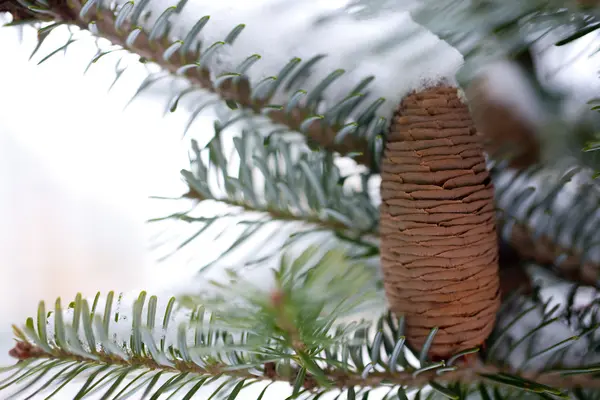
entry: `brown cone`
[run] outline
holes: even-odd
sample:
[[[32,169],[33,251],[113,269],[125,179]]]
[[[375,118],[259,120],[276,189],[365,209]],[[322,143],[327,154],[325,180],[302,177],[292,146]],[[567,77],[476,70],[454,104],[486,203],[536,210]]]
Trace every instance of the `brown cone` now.
[[[458,97],[457,89],[449,87],[436,87],[408,96],[403,100],[390,128],[382,167],[381,244],[381,255],[385,288],[391,310],[406,317],[406,334],[408,343],[417,348],[422,346],[432,328],[439,328],[429,354],[433,358],[447,357],[459,351],[482,345],[492,329],[500,302],[498,267],[498,250],[493,199],[493,188],[485,163],[482,147],[467,107]]]
[[[483,133],[485,149],[492,157],[509,157],[509,165],[514,168],[521,169],[528,167],[540,161],[541,146],[534,126],[509,106],[493,99],[490,95],[489,85],[484,77],[473,81],[467,89],[466,94],[471,105],[471,114],[479,132]],[[508,152],[513,152],[510,156]]]

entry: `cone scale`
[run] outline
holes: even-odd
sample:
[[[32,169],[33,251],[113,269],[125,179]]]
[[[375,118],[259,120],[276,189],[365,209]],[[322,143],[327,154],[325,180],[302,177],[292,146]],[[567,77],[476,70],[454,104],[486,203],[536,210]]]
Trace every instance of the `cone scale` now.
[[[493,196],[494,191],[486,166],[480,137],[476,131],[467,106],[460,100],[456,88],[439,86],[411,94],[404,98],[392,122],[387,140],[381,174],[381,256],[386,294],[390,308],[396,315],[405,315],[407,343],[420,350],[434,326],[439,329],[428,354],[435,358],[451,356],[457,352],[482,345],[492,330],[500,301],[498,270],[498,253]]]

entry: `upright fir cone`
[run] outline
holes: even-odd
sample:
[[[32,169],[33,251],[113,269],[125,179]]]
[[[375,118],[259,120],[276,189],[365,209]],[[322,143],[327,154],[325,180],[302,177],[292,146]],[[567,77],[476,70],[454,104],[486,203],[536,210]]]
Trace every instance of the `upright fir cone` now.
[[[408,343],[416,348],[421,348],[432,328],[439,327],[429,354],[435,358],[447,357],[459,351],[482,345],[492,330],[500,301],[498,265],[498,248],[495,222],[494,191],[486,166],[480,137],[477,133],[467,107],[460,99],[456,88],[439,86],[406,96],[402,102],[392,123],[386,145],[381,177],[381,255],[386,293],[391,310],[406,317],[406,335]]]

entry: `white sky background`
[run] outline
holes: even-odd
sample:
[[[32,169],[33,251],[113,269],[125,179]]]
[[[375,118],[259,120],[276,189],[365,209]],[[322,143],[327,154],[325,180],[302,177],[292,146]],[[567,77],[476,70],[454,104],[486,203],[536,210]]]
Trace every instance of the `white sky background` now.
[[[148,232],[143,222],[146,218],[163,215],[156,201],[147,200],[148,195],[178,195],[186,189],[179,180],[179,169],[188,167],[186,154],[189,141],[180,139],[188,113],[181,110],[163,119],[162,112],[167,98],[139,97],[124,113],[123,108],[145,76],[141,65],[126,72],[110,94],[106,93],[114,77],[114,59],[102,60],[84,76],[83,71],[96,50],[90,42],[73,45],[63,57],[62,52],[38,67],[36,60],[64,43],[50,38],[32,62],[27,59],[34,46],[34,32],[26,32],[24,44],[19,44],[17,30],[0,28],[1,53],[0,69],[0,365],[8,361],[3,352],[10,347],[10,323],[19,323],[32,313],[39,299],[51,300],[60,294],[66,301],[79,291],[89,296],[100,290],[130,291],[141,289],[164,289],[185,279],[190,270],[176,267],[175,263],[158,264],[146,254]],[[586,96],[592,97],[598,94],[597,62],[592,62],[584,55],[579,62],[572,63],[554,78],[556,82],[577,90],[584,88]],[[375,73],[382,87],[395,79],[397,69],[368,60],[356,68],[362,77]],[[564,52],[548,53],[549,61],[569,60],[589,44],[590,39],[584,39]],[[278,54],[277,40],[272,35],[247,53],[259,52],[270,47],[270,55]],[[220,248],[212,243],[199,243],[194,244],[206,259],[216,257]],[[279,61],[269,61],[268,65],[281,66],[294,55],[290,51],[311,48],[306,43],[303,48],[288,45]],[[195,124],[195,136],[204,128],[211,129],[209,120]],[[238,7],[239,2],[228,0],[228,6]],[[254,20],[244,18],[234,21],[250,23]]]
[[[4,55],[0,67],[0,179],[0,353],[0,364],[13,363],[6,353],[12,347],[10,325],[24,323],[26,316],[34,315],[38,300],[45,299],[50,308],[58,295],[67,303],[79,292],[91,297],[98,291],[137,292],[143,288],[154,294],[186,279],[193,270],[178,268],[175,262],[158,264],[147,252],[149,231],[143,223],[147,218],[161,216],[173,211],[160,206],[157,200],[147,200],[148,195],[177,196],[187,188],[180,181],[179,169],[188,167],[187,152],[190,140],[180,140],[187,115],[183,110],[163,118],[164,103],[149,96],[141,96],[124,111],[124,107],[146,75],[141,67],[130,69],[109,95],[107,91],[114,77],[114,59],[93,66],[84,77],[83,71],[96,50],[90,43],[78,45],[38,66],[36,60],[63,44],[65,36],[50,37],[33,62],[27,60],[35,44],[35,32],[26,32],[23,45],[19,43],[16,29],[0,29],[0,41]],[[201,257],[209,260],[217,256],[223,248],[210,243],[197,243]],[[212,128],[212,121],[199,119],[193,126],[198,132]],[[74,394],[67,390],[58,399],[67,399]]]
[[[107,89],[112,82],[114,61],[95,65],[84,78],[83,71],[95,51],[89,44],[72,47],[64,58],[61,54],[41,65],[27,61],[35,43],[34,32],[28,31],[23,45],[19,44],[16,29],[0,29],[0,36],[4,57],[0,65],[0,110],[0,241],[0,336],[9,335],[10,323],[20,322],[34,311],[38,300],[52,301],[59,295],[68,300],[79,291],[88,296],[98,291],[129,291],[167,285],[177,280],[177,270],[166,264],[158,264],[147,255],[145,219],[166,214],[155,200],[146,200],[149,195],[179,195],[185,190],[179,178],[179,169],[188,167],[186,154],[189,141],[180,139],[186,114],[182,112],[162,119],[163,104],[151,98],[140,97],[123,113],[123,108],[145,75],[142,69],[132,69],[108,96]],[[63,43],[55,40],[39,51],[43,56]],[[216,256],[215,246],[206,246],[202,253],[207,257]],[[201,131],[203,120],[194,125]]]
[[[6,54],[10,54],[11,62],[3,62],[0,70],[4,78],[1,86],[2,130],[2,202],[2,225],[3,265],[17,264],[22,266],[16,271],[2,270],[15,276],[1,282],[9,291],[18,287],[15,282],[31,285],[27,291],[43,298],[56,295],[61,291],[107,289],[116,285],[115,290],[145,286],[149,277],[162,271],[152,269],[153,262],[145,257],[142,221],[150,216],[148,194],[180,193],[179,169],[185,166],[185,146],[174,120],[162,119],[161,105],[147,98],[133,103],[127,112],[121,110],[144,75],[133,73],[121,81],[112,94],[105,93],[112,80],[111,63],[95,65],[84,78],[83,69],[94,50],[86,46],[72,47],[66,57],[60,55],[39,66],[26,60],[34,43],[27,34],[24,46],[18,44],[15,30],[1,30],[0,37]],[[61,43],[56,41],[40,52],[46,53]],[[37,268],[27,273],[24,265]],[[44,282],[34,282],[39,276]]]

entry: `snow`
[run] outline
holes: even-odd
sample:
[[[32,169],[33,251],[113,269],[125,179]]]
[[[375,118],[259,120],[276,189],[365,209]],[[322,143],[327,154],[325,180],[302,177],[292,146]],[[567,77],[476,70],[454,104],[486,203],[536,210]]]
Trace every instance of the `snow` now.
[[[597,205],[600,194],[594,184],[591,170],[583,170],[575,173],[569,182],[565,182],[563,177],[574,170],[573,160],[564,160],[554,164],[552,168],[546,168],[536,173],[533,166],[521,175],[516,170],[506,169],[494,175],[496,193],[503,193],[496,196],[496,205],[499,210],[504,210],[510,219],[514,218],[527,223],[528,228],[536,232],[551,232],[549,239],[564,248],[572,248],[579,252],[585,260],[596,262],[600,261],[600,250],[594,240],[595,224],[600,214],[597,209]],[[569,212],[569,220],[565,221],[549,218],[549,215],[564,215]],[[502,234],[506,237],[511,234],[512,226],[510,222],[505,224]],[[547,195],[557,187],[561,188],[552,198],[546,199]],[[535,190],[524,196],[523,188],[535,188]],[[526,218],[530,208],[535,210]]]
[[[568,296],[574,285],[569,282],[561,281],[541,267],[534,265],[528,265],[528,272],[534,276],[537,283],[544,287],[540,294],[541,300],[548,303],[547,309],[543,310],[539,307],[528,314],[517,323],[509,328],[508,325],[526,309],[535,304],[529,300],[524,300],[518,308],[511,304],[503,313],[498,322],[499,331],[506,329],[506,344],[498,347],[499,351],[497,355],[508,360],[509,364],[515,368],[544,370],[554,353],[550,352],[526,362],[528,353],[535,354],[544,350],[549,347],[581,333],[576,331],[562,319],[551,321],[563,312],[568,301]],[[600,359],[597,353],[589,351],[590,343],[596,343],[600,334],[597,330],[592,333],[576,339],[563,356],[563,367],[575,367],[583,363],[587,365],[597,363]],[[596,289],[589,287],[579,287],[573,299],[574,309],[580,309],[590,304],[593,300],[598,298],[599,293]],[[597,313],[592,312],[585,321],[588,327],[595,325],[590,318],[597,318]],[[543,322],[549,323],[533,335],[528,335]],[[524,337],[528,337],[517,346],[511,345]],[[547,313],[555,307],[557,307],[553,313]]]
[[[580,106],[589,100],[597,97],[600,90],[600,79],[598,79],[598,70],[600,66],[600,54],[598,50],[598,32],[596,31],[582,37],[576,41],[565,46],[557,47],[551,45],[553,37],[549,37],[539,43],[536,47],[536,52],[540,60],[539,67],[539,73],[542,79],[564,93],[568,95],[574,104],[573,107]]]
[[[295,89],[304,89],[309,91],[334,70],[344,68],[346,73],[328,88],[324,96],[325,104],[332,105],[342,99],[363,79],[372,75],[376,77],[369,87],[370,96],[364,101],[367,105],[381,96],[388,100],[379,110],[380,115],[389,118],[403,97],[410,92],[443,81],[456,84],[454,76],[463,61],[460,53],[410,18],[408,11],[387,13],[373,19],[356,19],[349,14],[318,24],[317,20],[328,12],[347,4],[347,1],[321,1],[287,2],[279,0],[245,1],[230,1],[217,2],[205,0],[189,1],[180,15],[172,20],[177,28],[173,33],[175,37],[183,37],[199,18],[209,14],[210,20],[200,33],[204,50],[217,41],[222,41],[237,24],[246,24],[245,28],[232,45],[223,46],[212,59],[211,72],[215,75],[234,70],[240,63],[253,54],[258,54],[262,57],[248,72],[250,81],[255,84],[264,78],[278,74],[282,67],[294,57],[298,57],[305,61],[319,54],[327,55],[314,66],[312,74]],[[152,25],[162,10],[178,3],[174,0],[160,0],[152,3],[154,18],[149,19],[148,26]],[[392,46],[378,46],[391,32],[411,39],[403,40]],[[273,102],[279,104],[286,101],[285,94],[280,91]]]

